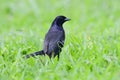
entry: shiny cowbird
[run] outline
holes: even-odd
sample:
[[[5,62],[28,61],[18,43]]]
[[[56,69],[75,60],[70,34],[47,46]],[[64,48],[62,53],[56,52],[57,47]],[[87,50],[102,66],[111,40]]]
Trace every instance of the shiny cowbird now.
[[[59,60],[60,54],[61,50],[62,52],[62,47],[64,46],[65,36],[65,32],[63,28],[63,23],[70,20],[70,19],[64,16],[57,16],[52,23],[51,27],[50,28],[45,37],[44,41],[43,50],[35,52],[31,54],[26,55],[26,58],[29,58],[30,56],[34,57],[38,55],[48,55],[50,59],[52,56],[55,57],[57,56]]]

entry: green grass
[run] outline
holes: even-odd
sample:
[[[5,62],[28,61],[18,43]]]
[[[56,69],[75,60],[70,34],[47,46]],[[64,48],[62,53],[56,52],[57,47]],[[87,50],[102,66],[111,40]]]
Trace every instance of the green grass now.
[[[0,80],[119,80],[120,72],[120,34],[120,1],[118,0],[58,0],[60,1],[54,0],[48,0],[50,1],[42,0],[0,0]],[[23,56],[32,52],[37,51],[42,49],[43,44],[44,36],[48,30],[53,20],[57,15],[64,15],[72,19],[72,20],[64,24],[64,28],[66,33],[66,39],[64,47],[61,53],[60,59],[58,62],[56,58],[50,61],[48,57],[41,56],[35,57],[37,58],[24,59]]]

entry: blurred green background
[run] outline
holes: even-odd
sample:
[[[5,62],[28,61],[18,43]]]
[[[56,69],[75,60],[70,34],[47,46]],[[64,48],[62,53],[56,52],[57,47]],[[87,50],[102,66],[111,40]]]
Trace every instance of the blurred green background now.
[[[119,80],[120,70],[120,41],[120,33],[119,35],[120,29],[120,1],[118,0],[62,0],[56,1],[58,0],[0,0],[0,80],[57,80]],[[54,19],[57,15],[64,15],[72,20],[64,24],[64,28],[66,33],[66,38],[65,45],[61,53],[60,62],[56,58],[51,60],[46,56],[39,56],[35,58],[25,59],[22,57],[26,54],[36,51],[41,50],[42,48],[44,37]]]

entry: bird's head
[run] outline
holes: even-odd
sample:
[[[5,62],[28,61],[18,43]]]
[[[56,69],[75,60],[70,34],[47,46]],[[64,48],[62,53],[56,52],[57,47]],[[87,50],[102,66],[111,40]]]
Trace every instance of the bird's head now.
[[[72,20],[64,16],[57,16],[53,22],[53,24],[56,24],[62,26],[63,23],[67,21]]]

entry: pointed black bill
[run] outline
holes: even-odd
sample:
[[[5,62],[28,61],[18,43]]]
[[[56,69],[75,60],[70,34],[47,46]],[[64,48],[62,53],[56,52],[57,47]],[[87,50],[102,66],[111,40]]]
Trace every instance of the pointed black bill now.
[[[68,21],[72,19],[66,18],[65,17],[65,21]]]

